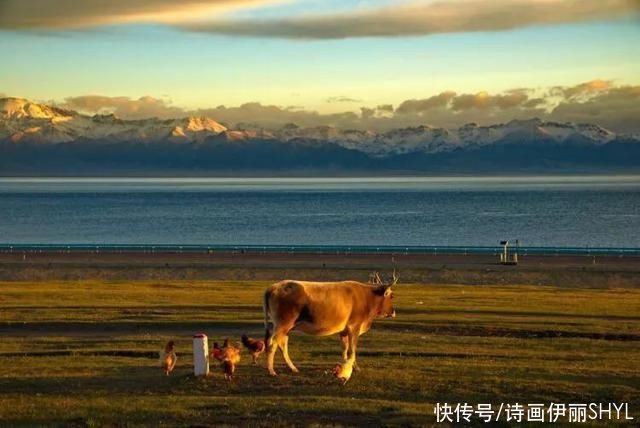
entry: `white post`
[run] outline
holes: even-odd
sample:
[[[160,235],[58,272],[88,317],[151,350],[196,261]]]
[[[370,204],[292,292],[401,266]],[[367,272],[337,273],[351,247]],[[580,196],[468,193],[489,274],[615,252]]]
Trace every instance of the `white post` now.
[[[209,363],[208,340],[206,334],[200,333],[202,334],[195,334],[193,337],[193,351],[194,373],[195,376],[204,376],[208,375],[209,371]]]

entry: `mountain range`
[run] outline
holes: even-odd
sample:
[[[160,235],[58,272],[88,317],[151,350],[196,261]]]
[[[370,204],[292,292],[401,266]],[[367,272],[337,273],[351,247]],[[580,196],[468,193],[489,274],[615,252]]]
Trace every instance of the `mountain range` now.
[[[86,115],[67,109],[36,103],[20,98],[2,98],[0,102],[0,175],[88,175],[157,174],[162,175],[185,174],[206,175],[243,173],[376,174],[411,173],[423,174],[442,173],[592,172],[640,171],[640,136],[619,134],[594,124],[556,123],[536,118],[486,126],[470,123],[456,129],[445,129],[425,125],[379,132],[343,129],[327,126],[303,128],[291,123],[276,129],[264,129],[257,125],[239,124],[233,128],[207,117],[160,119],[123,120],[111,114]]]

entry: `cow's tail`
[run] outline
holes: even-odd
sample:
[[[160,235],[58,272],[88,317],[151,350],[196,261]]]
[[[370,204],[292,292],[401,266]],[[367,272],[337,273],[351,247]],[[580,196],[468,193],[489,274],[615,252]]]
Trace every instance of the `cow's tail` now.
[[[267,351],[269,347],[269,341],[271,334],[269,326],[269,302],[271,295],[272,290],[270,288],[265,291],[263,302],[264,321],[265,333],[265,344]]]

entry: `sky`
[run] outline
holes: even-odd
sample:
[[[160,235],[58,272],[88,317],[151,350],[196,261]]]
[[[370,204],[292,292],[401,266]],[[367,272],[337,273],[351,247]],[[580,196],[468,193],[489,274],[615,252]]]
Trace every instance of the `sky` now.
[[[274,126],[291,121],[307,126],[320,125],[382,129],[423,124],[452,127],[471,121],[489,123],[536,116],[557,120],[592,121],[623,132],[640,132],[640,2],[635,0],[295,0],[83,0],[0,0],[0,94],[55,104],[89,113],[112,111],[124,118],[205,114],[229,123],[257,123]]]

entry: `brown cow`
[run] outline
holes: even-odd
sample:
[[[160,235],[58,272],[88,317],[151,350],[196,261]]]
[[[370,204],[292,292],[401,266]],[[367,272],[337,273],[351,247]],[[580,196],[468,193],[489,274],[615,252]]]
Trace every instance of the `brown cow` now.
[[[393,280],[384,284],[375,273],[375,284],[368,284],[354,281],[334,282],[313,282],[286,280],[270,285],[265,292],[263,304],[265,327],[265,342],[267,346],[267,367],[270,375],[276,375],[274,368],[274,359],[278,346],[281,350],[285,361],[292,372],[297,374],[298,370],[292,362],[288,353],[288,333],[294,329],[313,335],[322,336],[340,334],[345,365],[350,368],[354,367],[358,337],[368,331],[374,319],[382,317],[396,317],[392,304],[393,294],[391,287],[398,279],[394,272]],[[273,325],[272,330],[269,329],[269,317]],[[350,377],[350,369],[346,380]]]

